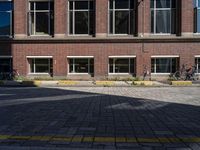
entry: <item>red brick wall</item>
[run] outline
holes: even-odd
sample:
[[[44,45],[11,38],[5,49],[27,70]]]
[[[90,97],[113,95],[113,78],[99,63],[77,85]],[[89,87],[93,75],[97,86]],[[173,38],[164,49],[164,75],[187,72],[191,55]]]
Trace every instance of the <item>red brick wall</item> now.
[[[14,69],[17,69],[21,75],[27,75],[28,71],[27,66],[27,61],[26,56],[53,56],[54,68],[54,76],[63,76],[67,75],[67,56],[94,56],[95,74],[96,77],[101,76],[107,76],[108,72],[108,57],[114,55],[137,55],[137,68],[136,66],[137,75],[142,75],[143,70],[143,66],[146,65],[150,71],[151,67],[151,55],[180,55],[180,64],[194,64],[194,55],[200,55],[200,43],[148,43],[144,44],[144,49],[148,49],[148,51],[143,52],[142,44],[138,43],[104,43],[98,44],[92,43],[88,44],[78,43],[74,44],[72,43],[70,44],[14,44],[13,49]]]
[[[14,0],[14,35],[26,35],[27,33],[27,11],[28,7],[27,0]]]

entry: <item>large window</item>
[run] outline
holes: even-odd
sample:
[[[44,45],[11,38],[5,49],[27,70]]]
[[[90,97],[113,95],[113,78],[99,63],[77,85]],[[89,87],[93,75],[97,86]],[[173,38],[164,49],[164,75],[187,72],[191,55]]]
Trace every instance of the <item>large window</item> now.
[[[195,10],[194,8],[195,16],[195,30],[194,28],[195,32],[196,33],[200,33],[200,0],[194,0],[194,6]]]
[[[152,58],[151,63],[151,72],[154,73],[174,73],[178,70],[179,66],[179,58]]]
[[[72,35],[78,34],[79,35],[93,35],[94,33],[94,24],[95,20],[94,13],[94,1],[92,0],[75,0],[71,1],[71,0],[69,2],[69,33]]]
[[[151,32],[155,34],[175,34],[176,19],[175,14],[176,16],[176,0],[151,0]]]
[[[53,25],[54,19],[54,14],[53,16],[54,10],[54,5],[53,1],[49,1],[51,0],[47,1],[30,1],[29,4],[29,34],[32,35],[53,35],[53,31],[54,23]]]
[[[0,36],[11,36],[12,34],[12,9],[13,11],[12,1],[10,0],[2,0],[4,1],[0,1]]]
[[[94,72],[94,59],[92,58],[70,58],[69,61],[69,73],[78,73],[82,74],[80,73],[87,74],[93,74]]]
[[[135,26],[135,7],[136,7],[134,2],[136,1],[134,0],[110,0],[109,3],[109,33],[112,34],[134,34]]]
[[[200,58],[198,57],[199,58],[195,58],[195,64],[197,68],[195,69],[197,69],[197,73],[200,73]]]
[[[53,65],[52,58],[31,58],[30,60],[29,58],[30,69],[30,73],[37,74],[48,74],[52,75],[53,71]]]
[[[134,74],[135,70],[135,59],[133,58],[109,58],[109,73],[117,74],[119,73]]]

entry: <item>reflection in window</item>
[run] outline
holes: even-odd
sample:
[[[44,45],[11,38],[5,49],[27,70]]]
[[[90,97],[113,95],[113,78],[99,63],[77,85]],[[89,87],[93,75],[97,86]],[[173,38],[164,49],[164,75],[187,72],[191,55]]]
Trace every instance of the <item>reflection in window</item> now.
[[[153,58],[151,61],[151,72],[154,73],[174,73],[178,70],[179,66],[178,68],[179,64],[179,59],[177,58]]]
[[[52,59],[48,58],[37,58],[33,59],[29,59],[30,67],[30,73],[45,73],[52,74],[53,72],[53,64]]]
[[[133,74],[135,69],[135,59],[133,58],[110,58],[109,61],[109,73],[126,73]]]
[[[29,34],[32,35],[53,35],[53,23],[54,19],[53,15],[54,9],[54,3],[51,1],[32,1],[30,2],[29,3]]]
[[[13,11],[12,1],[0,1],[0,36],[11,36],[12,34],[12,9]]]
[[[176,1],[174,0],[151,0],[151,31],[152,33],[161,34],[170,34],[168,33],[174,34],[175,32],[175,27],[176,23],[175,19],[176,19],[175,15],[176,7]]]
[[[110,0],[109,11],[109,33],[112,34],[133,34],[133,33],[135,29],[134,25],[135,19],[135,7],[134,0]]]
[[[80,34],[93,35],[94,33],[94,2],[91,0],[85,0],[83,1],[69,1],[69,33],[72,34]]]
[[[194,28],[195,32],[196,33],[200,33],[200,0],[194,0],[194,6],[195,20],[195,30]]]
[[[69,59],[69,73],[82,73],[93,74],[94,72],[94,59],[86,58],[72,58],[74,59]]]

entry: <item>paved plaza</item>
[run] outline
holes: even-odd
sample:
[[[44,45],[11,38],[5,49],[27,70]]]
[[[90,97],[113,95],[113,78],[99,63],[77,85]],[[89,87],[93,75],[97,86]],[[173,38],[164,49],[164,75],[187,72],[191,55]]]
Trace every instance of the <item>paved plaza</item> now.
[[[76,150],[91,150],[102,149],[113,150],[115,149],[124,150],[128,149],[133,150],[200,150],[200,88],[198,87],[115,87],[59,87],[55,88],[22,87],[16,88],[12,87],[8,88],[2,87],[0,90],[0,150]]]

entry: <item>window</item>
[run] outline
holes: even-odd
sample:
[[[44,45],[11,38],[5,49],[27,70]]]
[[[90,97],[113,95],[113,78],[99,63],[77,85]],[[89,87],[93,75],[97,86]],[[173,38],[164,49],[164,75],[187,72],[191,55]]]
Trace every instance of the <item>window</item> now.
[[[69,73],[78,73],[89,74],[93,74],[94,72],[94,59],[92,58],[72,58],[70,59],[69,60]]]
[[[69,33],[72,35],[76,34],[81,35],[93,35],[94,33],[94,24],[95,20],[94,13],[94,1],[90,0],[82,0],[80,1],[69,1]]]
[[[54,10],[54,5],[53,1],[30,1],[29,4],[29,34],[32,35],[53,35],[53,31],[54,23],[53,25],[54,19],[54,14],[53,16]]]
[[[134,23],[136,19],[135,14],[136,14],[135,10],[135,6],[134,0],[110,0],[109,3],[109,33],[112,34],[134,34],[135,28],[135,23]]]
[[[133,58],[110,58],[109,61],[109,73],[124,73],[133,74],[135,71],[135,59]]]
[[[0,1],[0,36],[11,36],[12,34],[12,12],[13,8],[12,1],[10,0],[3,0],[5,1]]]
[[[10,73],[12,68],[12,59],[10,58],[0,58],[0,73]]]
[[[52,74],[53,72],[53,62],[51,58],[31,58],[33,59],[29,59],[30,69],[30,73],[37,74],[44,74],[42,73],[47,74]]]
[[[176,1],[174,0],[151,0],[151,32],[155,34],[175,34],[176,20]]]
[[[200,58],[195,58],[195,64],[197,68],[197,73],[200,73]]]
[[[200,33],[200,0],[194,0],[194,6],[195,10],[194,8],[195,16],[195,30],[194,28],[195,32],[196,33]]]
[[[177,58],[152,58],[151,63],[151,72],[154,73],[174,73],[178,70],[179,66],[179,59]]]

